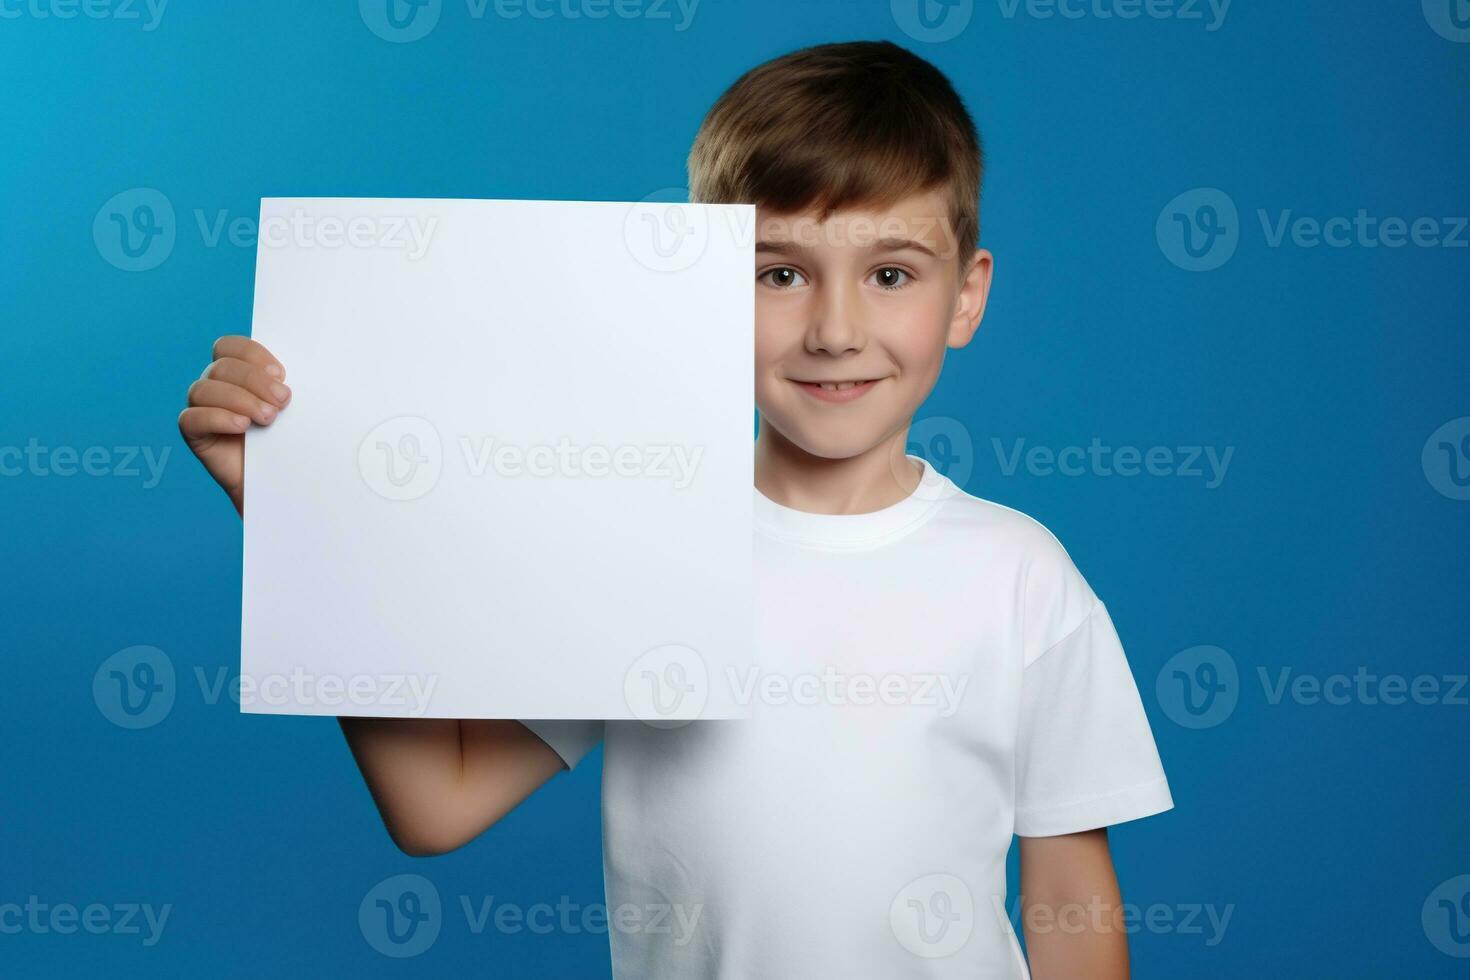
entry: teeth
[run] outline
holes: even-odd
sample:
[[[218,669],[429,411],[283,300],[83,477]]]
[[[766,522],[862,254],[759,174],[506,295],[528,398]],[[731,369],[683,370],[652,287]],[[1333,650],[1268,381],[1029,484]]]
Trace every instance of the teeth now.
[[[862,382],[848,381],[834,383],[818,383],[824,390],[833,391],[838,391],[847,390]]]
[[[846,390],[851,388],[855,386],[856,382],[842,382],[837,385],[837,390]]]

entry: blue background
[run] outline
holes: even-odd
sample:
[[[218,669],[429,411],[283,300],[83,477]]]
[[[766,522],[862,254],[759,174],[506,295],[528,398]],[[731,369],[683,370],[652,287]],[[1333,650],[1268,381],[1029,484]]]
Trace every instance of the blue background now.
[[[934,44],[906,35],[887,2],[702,2],[684,31],[674,18],[473,17],[463,0],[445,0],[437,27],[414,43],[385,42],[352,2],[172,2],[153,31],[137,20],[41,17],[9,0],[0,23],[0,379],[0,446],[143,446],[172,452],[157,487],[128,476],[0,476],[6,682],[0,695],[0,902],[172,904],[162,941],[148,948],[137,935],[0,934],[0,972],[8,976],[381,975],[607,976],[606,934],[471,934],[457,900],[600,903],[599,756],[550,784],[481,839],[450,857],[411,860],[389,843],[333,720],[244,717],[198,682],[238,670],[240,521],[179,440],[174,420],[217,335],[249,330],[254,248],[207,243],[195,215],[255,218],[261,195],[636,199],[685,182],[682,163],[705,108],[743,69],[801,45],[888,37],[927,56],[950,75],[978,118],[989,154],[981,237],[998,257],[992,304],[976,342],[951,356],[923,415],[954,418],[972,442],[967,490],[1029,512],[1054,530],[1110,609],[1126,644],[1170,776],[1177,810],[1113,832],[1125,899],[1138,905],[1233,907],[1225,937],[1146,928],[1131,939],[1136,976],[1450,977],[1470,965],[1437,949],[1420,910],[1436,886],[1470,871],[1465,705],[1271,703],[1257,673],[1451,675],[1466,672],[1468,502],[1440,494],[1420,452],[1440,425],[1468,414],[1467,248],[1271,247],[1256,215],[1448,217],[1470,214],[1470,46],[1436,34],[1418,3],[1236,2],[1217,31],[1202,20],[1039,17],[982,0],[957,36]],[[1094,436],[1111,445],[1235,447],[1226,479],[1210,490],[1201,478],[1005,473],[991,443],[1084,447]],[[408,871],[429,877],[446,905],[439,939],[416,959],[377,954],[358,927],[357,906],[378,881]],[[156,269],[129,273],[108,262],[92,237],[93,218],[115,193],[155,187],[176,210],[176,247]],[[173,709],[153,727],[130,731],[110,722],[91,686],[104,659],[139,643],[163,650],[178,677]],[[1212,272],[1180,269],[1154,229],[1170,199],[1199,187],[1221,188],[1239,209],[1238,250]],[[1239,670],[1234,711],[1204,729],[1176,723],[1155,682],[1179,650],[1218,646]]]

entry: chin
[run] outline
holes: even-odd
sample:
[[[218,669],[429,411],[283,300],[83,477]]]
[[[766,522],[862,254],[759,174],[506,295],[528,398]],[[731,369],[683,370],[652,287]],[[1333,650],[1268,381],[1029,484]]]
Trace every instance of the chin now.
[[[785,439],[808,454],[822,459],[839,460],[852,458],[868,452],[883,441],[884,433],[875,428],[868,432],[869,426],[824,424],[820,425],[793,423],[788,419],[762,414],[771,427]]]

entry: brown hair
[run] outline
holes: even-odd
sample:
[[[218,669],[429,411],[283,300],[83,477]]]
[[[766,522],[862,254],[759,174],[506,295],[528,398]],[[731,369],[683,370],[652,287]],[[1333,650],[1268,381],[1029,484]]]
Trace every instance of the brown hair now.
[[[892,43],[863,41],[821,45],[796,51],[750,69],[719,97],[704,119],[688,159],[690,200],[699,203],[749,203],[790,214],[816,209],[824,216],[845,207],[890,205],[911,194],[943,186],[948,196],[950,231],[955,235],[961,264],[969,260],[978,241],[982,151],[975,124],[947,77],[928,61]]]

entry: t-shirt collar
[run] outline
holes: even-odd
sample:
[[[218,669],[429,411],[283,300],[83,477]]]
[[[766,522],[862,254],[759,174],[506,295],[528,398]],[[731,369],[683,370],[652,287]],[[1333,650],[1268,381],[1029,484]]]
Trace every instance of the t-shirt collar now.
[[[902,500],[876,511],[858,514],[821,514],[797,510],[775,502],[758,490],[754,490],[754,523],[756,532],[781,541],[825,550],[844,551],[864,550],[885,543],[915,530],[932,516],[946,499],[960,492],[957,486],[922,457],[908,455],[908,459],[922,465],[923,473],[916,489]]]

